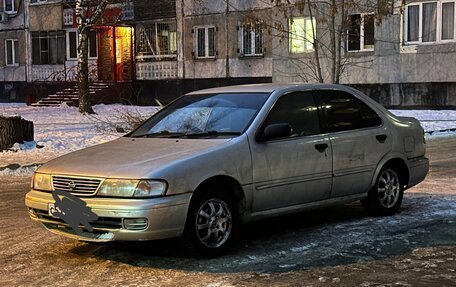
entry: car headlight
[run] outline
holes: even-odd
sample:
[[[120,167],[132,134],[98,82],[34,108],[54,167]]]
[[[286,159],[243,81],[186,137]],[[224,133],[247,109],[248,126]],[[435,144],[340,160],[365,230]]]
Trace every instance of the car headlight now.
[[[162,196],[164,195],[166,191],[167,185],[166,183],[162,181],[152,180],[140,180],[136,188],[133,196],[136,197],[151,197]]]
[[[101,186],[96,195],[106,196],[121,197],[150,197],[161,196],[165,194],[166,190],[166,183],[161,181],[153,180],[136,180],[114,179],[106,179]]]
[[[41,191],[52,191],[51,176],[50,174],[35,173],[33,177],[33,189]]]

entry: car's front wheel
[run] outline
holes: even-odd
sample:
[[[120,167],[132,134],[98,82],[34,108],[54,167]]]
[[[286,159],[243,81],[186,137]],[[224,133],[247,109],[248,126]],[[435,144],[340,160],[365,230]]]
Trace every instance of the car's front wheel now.
[[[208,256],[215,256],[223,254],[231,248],[238,235],[239,227],[239,215],[235,203],[231,197],[221,192],[201,192],[192,202],[187,220],[186,229],[186,234],[193,246],[201,253]]]
[[[401,179],[397,171],[393,168],[388,166],[381,169],[375,184],[368,193],[368,197],[362,200],[361,201],[363,207],[366,212],[371,215],[378,216],[392,215],[398,211],[401,205],[404,191],[403,184],[401,183]]]

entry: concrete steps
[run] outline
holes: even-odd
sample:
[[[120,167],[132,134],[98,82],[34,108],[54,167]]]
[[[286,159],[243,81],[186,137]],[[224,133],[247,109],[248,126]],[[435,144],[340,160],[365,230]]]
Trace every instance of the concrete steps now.
[[[42,98],[36,103],[31,104],[31,106],[38,107],[55,107],[59,106],[63,103],[66,103],[70,105],[77,105],[79,101],[79,97],[78,93],[79,89],[76,83],[73,87],[66,88],[59,91],[54,94],[46,96],[47,97]],[[112,87],[112,83],[98,82],[92,82],[89,86],[89,95],[94,96],[100,93],[104,92]]]

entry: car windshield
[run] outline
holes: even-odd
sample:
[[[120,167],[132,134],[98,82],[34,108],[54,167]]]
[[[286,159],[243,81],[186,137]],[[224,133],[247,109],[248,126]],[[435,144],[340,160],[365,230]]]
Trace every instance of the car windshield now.
[[[217,94],[210,94],[183,96],[154,115],[136,130],[129,135],[131,137],[203,137],[226,136],[234,136],[242,134],[247,128],[253,119],[265,102],[269,95],[268,93],[221,93]]]

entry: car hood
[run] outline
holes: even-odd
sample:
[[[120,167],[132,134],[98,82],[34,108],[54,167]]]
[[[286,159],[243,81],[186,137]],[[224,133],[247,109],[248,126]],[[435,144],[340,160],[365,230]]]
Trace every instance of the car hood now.
[[[95,177],[108,178],[143,178],[155,170],[166,166],[171,163],[191,157],[208,150],[214,149],[230,141],[232,139],[180,139],[158,138],[128,138],[124,137],[107,143],[98,145],[68,154],[53,160],[40,167],[37,172],[64,175],[71,175]]]

